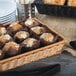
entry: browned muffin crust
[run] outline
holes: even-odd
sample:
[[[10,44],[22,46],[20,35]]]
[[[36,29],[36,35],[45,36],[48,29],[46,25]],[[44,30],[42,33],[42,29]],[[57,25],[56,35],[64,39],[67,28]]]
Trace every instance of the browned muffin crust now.
[[[12,35],[13,35],[18,31],[22,29],[22,25],[18,24],[20,23],[15,22],[10,25],[9,26],[7,29],[9,34]]]
[[[26,25],[29,29],[30,28],[40,25],[41,24],[36,21],[32,19],[27,19],[25,22],[25,27]]]
[[[68,6],[76,6],[76,0],[68,0]]]
[[[22,42],[22,49],[23,47],[25,52],[26,51],[38,48],[40,45],[40,41],[34,38],[29,38],[25,40]]]
[[[18,54],[20,51],[20,45],[12,41],[7,43],[6,43],[4,47],[3,46],[3,50],[7,55],[12,56]]]
[[[67,0],[44,0],[42,1],[46,4],[51,4],[60,5],[64,5],[66,1]]]
[[[29,37],[30,35],[28,32],[24,31],[20,31],[16,33],[14,37],[15,41],[17,42],[21,42]]]
[[[54,42],[54,35],[50,33],[43,33],[40,37],[40,41],[44,44],[49,44]]]
[[[31,28],[31,32],[33,35],[33,33],[37,35],[40,35],[46,32],[46,29],[43,27],[38,26]]]
[[[0,38],[0,50],[2,48],[4,44],[12,40],[12,37],[8,34],[4,34],[6,35],[1,35]]]

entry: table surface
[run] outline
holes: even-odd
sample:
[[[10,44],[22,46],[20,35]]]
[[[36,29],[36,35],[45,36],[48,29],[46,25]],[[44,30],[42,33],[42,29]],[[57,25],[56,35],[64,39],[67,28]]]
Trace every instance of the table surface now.
[[[28,69],[32,68],[33,70],[33,68],[46,66],[52,64],[56,64],[57,63],[61,64],[61,71],[57,74],[54,76],[68,76],[66,75],[72,76],[76,76],[76,57],[74,57],[69,53],[65,52],[60,55],[55,56],[44,59],[36,62],[34,62],[30,64],[25,65],[20,68],[15,69],[13,70],[18,70],[18,71],[26,69]],[[61,17],[48,16],[44,15],[37,14],[36,17],[46,24],[48,25],[59,33],[61,34],[68,40],[67,44],[68,46],[69,41],[74,40],[76,40],[76,19],[67,18]],[[70,49],[71,48],[67,49],[70,50]]]
[[[67,44],[69,47],[69,41],[74,40],[76,40],[76,19],[71,18],[59,17],[53,16],[41,15],[37,15],[37,18],[41,20],[43,22],[48,25],[52,28],[56,30],[59,34],[63,35],[67,40]],[[57,62],[61,64],[61,72],[54,76],[68,76],[66,75],[72,76],[76,76],[76,57],[74,57],[69,53],[64,53],[60,55],[59,58],[55,57],[55,56],[51,59],[51,56],[48,61],[48,59],[46,59],[47,64],[48,63],[51,64],[51,61],[52,59],[52,62],[56,62],[55,63]],[[76,51],[71,49],[66,46],[66,49],[70,51]]]

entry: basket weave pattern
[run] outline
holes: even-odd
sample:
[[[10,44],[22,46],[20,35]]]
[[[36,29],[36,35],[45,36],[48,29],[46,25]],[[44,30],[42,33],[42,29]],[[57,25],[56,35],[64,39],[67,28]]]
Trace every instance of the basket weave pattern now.
[[[27,52],[16,56],[5,59],[0,61],[0,72],[5,71],[16,68],[17,67],[22,66],[22,65],[30,63],[44,58],[58,54],[59,54],[63,51],[61,51],[63,47],[66,42],[66,41],[63,37],[58,34],[53,30],[50,28],[49,28],[51,31],[57,35],[62,38],[62,40],[53,44],[49,45],[46,46],[38,49]],[[33,18],[42,24],[45,25],[37,19]],[[7,23],[7,25],[8,25],[8,24]],[[46,24],[46,26],[47,26],[47,25]]]
[[[48,48],[44,50],[38,51],[40,52],[32,53],[31,54],[26,56],[25,54],[25,56],[16,58],[16,59],[10,60],[7,62],[3,62],[5,63],[0,64],[0,71],[4,71],[15,68],[22,65],[30,63],[34,61],[36,61],[44,58],[58,54],[62,53],[61,52],[62,47],[63,49],[64,44],[60,44],[62,45],[57,45],[53,47]]]

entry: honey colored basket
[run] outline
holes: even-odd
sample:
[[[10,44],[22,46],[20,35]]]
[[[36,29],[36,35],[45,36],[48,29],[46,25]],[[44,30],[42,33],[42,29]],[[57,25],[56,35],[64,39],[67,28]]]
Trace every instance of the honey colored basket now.
[[[39,22],[43,25],[47,27],[48,28],[50,28],[48,29],[57,35],[57,36],[61,38],[61,40],[60,41],[53,44],[48,45],[44,47],[42,47],[38,49],[27,52],[16,56],[1,60],[0,61],[0,72],[6,71],[12,69],[13,69],[17,67],[22,66],[22,65],[30,63],[44,58],[58,54],[59,54],[63,51],[61,51],[63,47],[66,42],[66,39],[57,33],[48,26],[39,21],[38,19],[34,18],[33,19]],[[12,23],[10,23],[8,24],[4,24],[4,26],[6,26],[10,24]]]

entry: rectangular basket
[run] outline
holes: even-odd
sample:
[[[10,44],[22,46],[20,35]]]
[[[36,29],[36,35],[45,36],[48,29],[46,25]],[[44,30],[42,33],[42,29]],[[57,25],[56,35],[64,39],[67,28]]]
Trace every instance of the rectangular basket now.
[[[69,17],[76,18],[76,7],[64,5],[57,5],[49,4],[45,4],[41,1],[43,0],[35,0],[35,3],[33,4],[35,4],[37,8],[39,13],[42,14],[51,15],[52,16],[56,16]]]
[[[0,60],[0,72],[5,71],[16,68],[17,67],[21,66],[25,64],[31,63],[31,62],[39,60],[44,58],[58,54],[59,54],[63,51],[61,51],[63,47],[66,42],[66,39],[57,33],[48,26],[42,23],[42,22],[35,18],[32,19],[39,21],[37,22],[39,22],[43,25],[47,27],[47,29],[48,27],[50,31],[51,31],[59,37],[62,39],[60,41],[53,44],[51,44],[41,48],[27,52],[16,56],[12,57],[2,60]],[[11,24],[9,23],[10,24],[5,24],[4,26]]]

